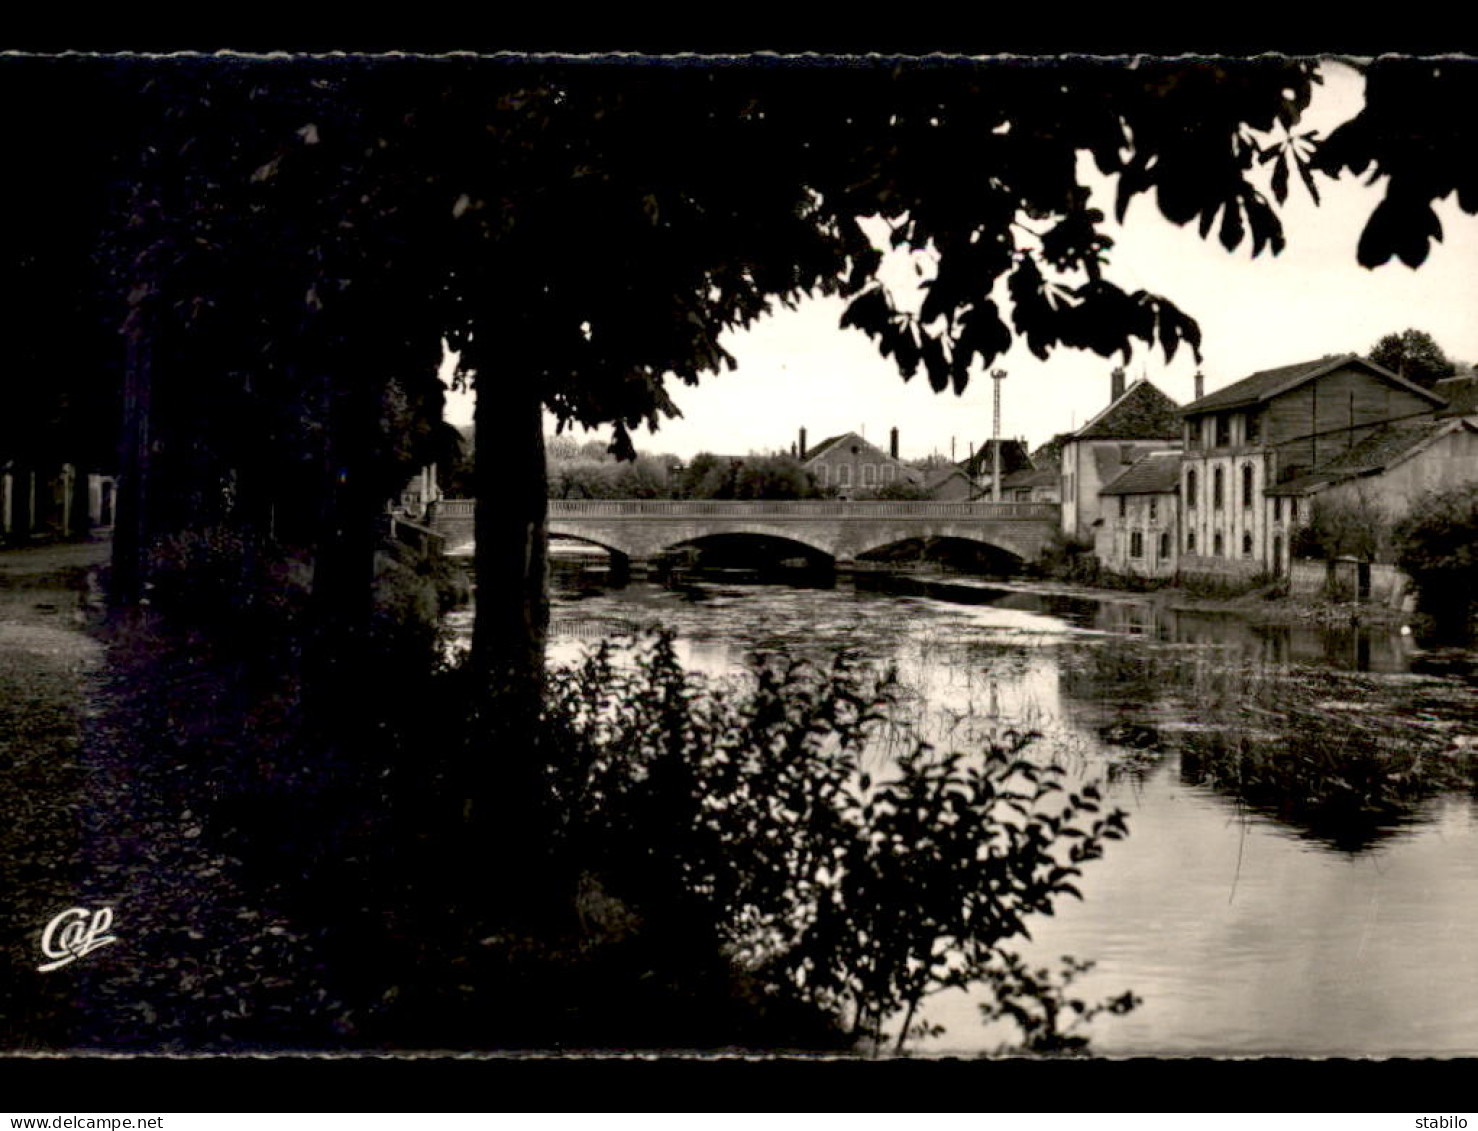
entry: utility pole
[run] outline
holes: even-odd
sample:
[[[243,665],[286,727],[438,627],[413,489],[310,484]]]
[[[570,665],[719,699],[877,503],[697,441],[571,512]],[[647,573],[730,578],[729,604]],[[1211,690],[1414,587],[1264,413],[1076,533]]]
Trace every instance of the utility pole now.
[[[1001,500],[1001,449],[1000,432],[1001,410],[1001,381],[1007,377],[1007,372],[1003,369],[995,369],[990,374],[993,380],[994,405],[992,438],[993,442],[993,479],[992,500],[998,504]]]

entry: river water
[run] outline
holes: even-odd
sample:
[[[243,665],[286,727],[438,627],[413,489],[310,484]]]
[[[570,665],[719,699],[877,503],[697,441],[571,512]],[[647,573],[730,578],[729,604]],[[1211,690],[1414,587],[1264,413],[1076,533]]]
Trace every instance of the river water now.
[[[566,663],[602,637],[660,624],[675,632],[686,667],[721,677],[742,673],[753,653],[783,647],[824,661],[840,649],[897,669],[922,732],[934,745],[965,749],[1007,726],[1040,731],[1033,757],[1061,764],[1077,779],[1101,781],[1109,802],[1128,812],[1129,835],[1084,868],[1082,902],[1064,898],[1017,949],[1036,966],[1070,955],[1096,964],[1074,989],[1091,1002],[1132,990],[1143,1002],[1126,1016],[1099,1016],[1085,1031],[1098,1055],[1478,1056],[1478,810],[1473,785],[1478,686],[1473,655],[1425,652],[1409,636],[1389,629],[1254,628],[1235,616],[1167,612],[1144,599],[1105,599],[963,580],[944,590],[914,581],[911,592],[841,582],[834,588],[798,588],[711,579],[670,589],[646,581],[616,586],[599,569],[558,568],[553,597],[551,661]],[[955,990],[929,999],[924,1013],[946,1031],[918,1048],[932,1054],[991,1052],[1015,1036],[1013,1029],[981,1024],[976,996]]]

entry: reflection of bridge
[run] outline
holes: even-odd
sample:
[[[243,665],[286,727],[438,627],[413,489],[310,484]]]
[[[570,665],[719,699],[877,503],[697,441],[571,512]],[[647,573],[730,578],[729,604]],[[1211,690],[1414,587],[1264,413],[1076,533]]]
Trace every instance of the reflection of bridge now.
[[[649,561],[674,546],[720,535],[746,535],[784,539],[842,562],[898,542],[927,538],[961,539],[999,548],[1028,561],[1037,557],[1061,522],[1058,504],[1014,502],[866,501],[570,500],[550,500],[548,515],[549,535],[583,540],[637,561]],[[473,500],[446,499],[433,504],[431,526],[446,537],[449,552],[464,550],[473,540]]]

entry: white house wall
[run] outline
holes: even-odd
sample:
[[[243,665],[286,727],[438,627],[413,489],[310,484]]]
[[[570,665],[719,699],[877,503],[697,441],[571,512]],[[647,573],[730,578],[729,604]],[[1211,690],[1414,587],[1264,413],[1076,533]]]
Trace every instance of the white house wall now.
[[[1176,500],[1172,494],[1104,496],[1103,521],[1095,535],[1095,553],[1103,564],[1116,573],[1145,577],[1172,577],[1176,572],[1179,556],[1176,535]],[[1141,537],[1141,552],[1137,557],[1132,553],[1135,533]],[[1119,499],[1124,499],[1124,517],[1118,516]],[[1162,554],[1162,538],[1166,552]]]
[[[1215,558],[1238,565],[1250,573],[1269,567],[1268,501],[1262,495],[1269,483],[1269,462],[1264,453],[1246,452],[1239,454],[1215,455],[1188,455],[1183,458],[1181,472],[1182,497],[1184,501],[1180,553],[1189,556]],[[1215,506],[1214,491],[1215,476],[1218,470],[1224,475],[1221,506]],[[1243,493],[1243,468],[1251,469],[1250,499]],[[1195,499],[1190,498],[1190,473],[1195,470]],[[1244,538],[1250,534],[1250,544],[1244,548]],[[1221,536],[1220,553],[1217,548],[1217,534]]]

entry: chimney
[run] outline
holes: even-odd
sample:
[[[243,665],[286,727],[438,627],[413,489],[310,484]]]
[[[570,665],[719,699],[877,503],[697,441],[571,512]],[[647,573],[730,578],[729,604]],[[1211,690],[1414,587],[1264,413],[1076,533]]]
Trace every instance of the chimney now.
[[[896,460],[899,458],[899,432],[897,426],[890,428],[890,444],[889,453],[892,458]]]
[[[807,436],[805,427],[800,427],[798,436],[797,457],[802,461],[806,460],[807,450]]]
[[[1204,375],[1198,370],[1194,376],[1194,400],[1199,400],[1203,398],[1204,394]]]
[[[1125,372],[1123,367],[1116,367],[1112,370],[1111,377],[1111,403],[1118,400],[1124,394],[1125,388]]]

